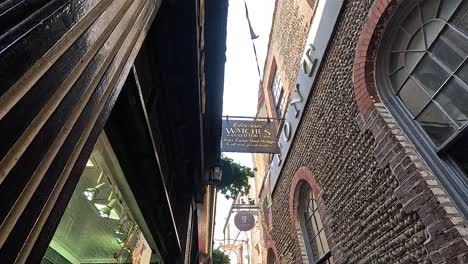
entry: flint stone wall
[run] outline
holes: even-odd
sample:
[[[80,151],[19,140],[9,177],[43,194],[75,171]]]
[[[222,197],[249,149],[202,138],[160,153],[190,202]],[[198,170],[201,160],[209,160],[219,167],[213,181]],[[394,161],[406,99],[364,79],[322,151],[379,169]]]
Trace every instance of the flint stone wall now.
[[[333,239],[332,252],[336,263],[468,263],[468,255],[466,221],[457,211],[443,189],[419,156],[384,105],[375,103],[364,117],[358,110],[354,92],[353,67],[357,44],[373,2],[369,0],[351,0],[345,2],[316,84],[311,96],[284,167],[272,196],[273,228],[268,234],[275,243],[277,253],[281,263],[302,263],[303,254],[295,227],[289,213],[289,204],[291,183],[296,172],[302,166],[309,168],[318,184],[323,202],[320,210],[328,236]],[[280,26],[275,21],[273,31]],[[268,58],[272,56],[270,46]],[[276,35],[272,33],[273,43]]]

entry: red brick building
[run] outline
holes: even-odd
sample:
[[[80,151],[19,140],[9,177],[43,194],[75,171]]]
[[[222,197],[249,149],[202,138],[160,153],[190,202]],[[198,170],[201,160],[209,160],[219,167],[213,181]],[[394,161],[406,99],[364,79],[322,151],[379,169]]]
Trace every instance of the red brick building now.
[[[258,116],[285,118],[278,123],[280,155],[255,155],[257,170],[257,190],[262,202],[264,241],[267,263],[468,263],[468,165],[466,128],[468,119],[468,2],[460,0],[365,0],[333,1],[277,0],[275,9],[264,77],[259,98]]]

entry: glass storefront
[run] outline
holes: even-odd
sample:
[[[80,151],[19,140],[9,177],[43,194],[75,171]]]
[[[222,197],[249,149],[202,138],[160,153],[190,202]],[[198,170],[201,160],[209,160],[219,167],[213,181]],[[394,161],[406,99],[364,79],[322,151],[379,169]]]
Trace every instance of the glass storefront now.
[[[99,139],[73,194],[42,262],[43,264],[94,263],[139,263],[143,264],[152,263],[161,263],[154,251],[150,246],[134,216],[135,212],[139,212],[133,197],[105,135],[103,133]]]

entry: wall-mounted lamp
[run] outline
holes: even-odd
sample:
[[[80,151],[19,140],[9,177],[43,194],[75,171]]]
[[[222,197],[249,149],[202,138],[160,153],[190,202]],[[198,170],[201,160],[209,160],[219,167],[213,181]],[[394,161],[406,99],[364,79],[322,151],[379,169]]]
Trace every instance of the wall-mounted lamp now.
[[[103,187],[105,184],[105,182],[101,182],[103,174],[103,172],[102,171],[97,181],[97,185],[95,187],[89,188],[88,188],[84,191],[83,192],[84,197],[89,201],[93,201],[97,195],[99,191],[99,189]]]
[[[211,167],[209,171],[209,184],[215,185],[216,186],[220,184],[222,179],[222,169],[221,165],[218,164]]]
[[[100,216],[104,218],[110,218],[112,211],[113,210],[115,205],[118,200],[119,199],[113,198],[115,199],[111,199],[107,205],[98,209],[99,211]]]
[[[114,192],[115,191],[111,191],[107,200],[107,204],[103,205],[105,204],[94,203],[94,205],[98,211],[100,216],[103,218],[108,218],[112,219],[119,220],[120,218],[115,208],[116,203],[119,201],[118,197],[115,197]]]
[[[83,190],[83,194],[88,201],[93,201],[99,191],[99,189],[105,185],[105,183],[101,183],[91,188],[87,188],[84,192]]]

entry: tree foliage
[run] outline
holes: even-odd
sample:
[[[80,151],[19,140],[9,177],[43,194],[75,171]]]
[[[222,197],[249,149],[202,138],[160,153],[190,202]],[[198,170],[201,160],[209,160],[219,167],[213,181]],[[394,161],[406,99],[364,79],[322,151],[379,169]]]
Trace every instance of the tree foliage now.
[[[223,252],[218,249],[215,249],[213,252],[213,264],[230,264],[230,260],[228,255],[224,254]]]
[[[227,199],[231,198],[234,199],[239,195],[247,195],[250,189],[250,186],[248,182],[249,178],[254,177],[254,170],[248,167],[239,164],[235,162],[230,158],[222,156],[221,163],[223,174],[221,182],[219,186],[218,186],[221,193],[224,194]]]

